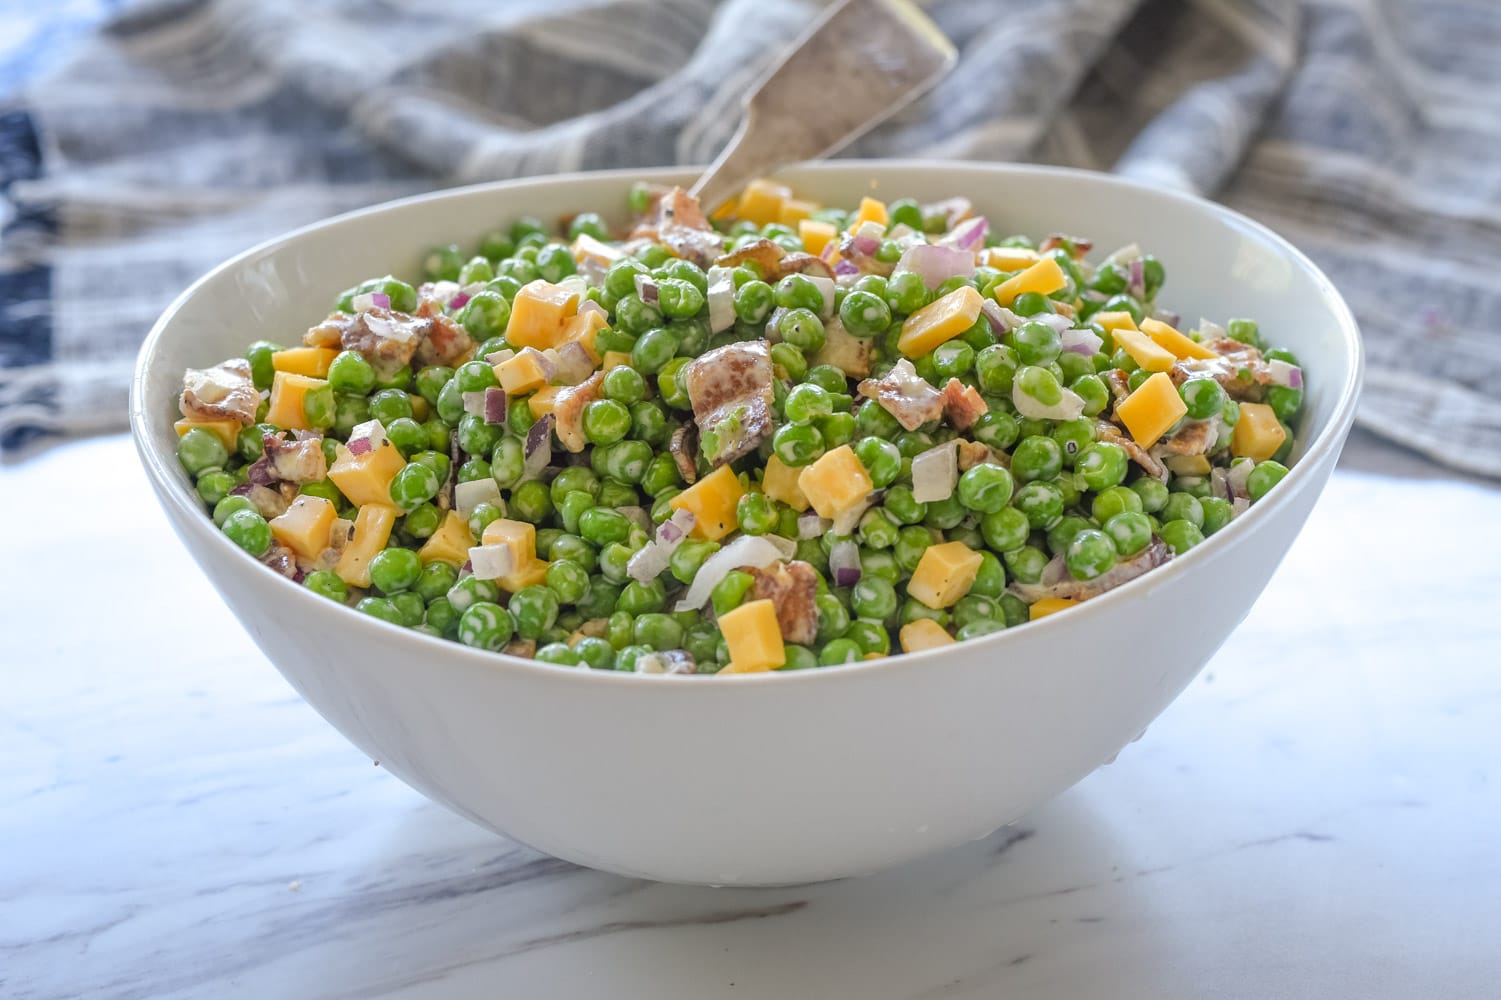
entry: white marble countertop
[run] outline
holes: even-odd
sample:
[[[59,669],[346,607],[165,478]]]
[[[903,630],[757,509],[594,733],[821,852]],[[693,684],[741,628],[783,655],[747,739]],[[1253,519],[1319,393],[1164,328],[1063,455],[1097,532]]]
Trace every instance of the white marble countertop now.
[[[1120,760],[994,838],[867,879],[779,890],[715,890],[653,885],[582,870],[511,845],[430,804],[362,757],[294,695],[209,588],[157,511],[124,436],[76,443],[0,471],[0,522],[7,526],[1,606],[9,637],[0,702],[0,996],[15,998],[590,997],[776,997],[1477,998],[1501,993],[1501,799],[1492,783],[1501,723],[1501,489],[1456,479],[1358,436],[1301,538],[1251,615],[1191,687]]]

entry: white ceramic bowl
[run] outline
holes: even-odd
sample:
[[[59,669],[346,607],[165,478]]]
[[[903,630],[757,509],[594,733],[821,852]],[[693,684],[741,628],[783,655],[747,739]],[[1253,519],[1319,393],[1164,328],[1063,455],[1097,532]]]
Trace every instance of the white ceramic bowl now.
[[[449,242],[472,245],[488,230],[523,212],[545,218],[589,208],[618,216],[636,171],[571,175],[450,190],[340,216],[247,251],[196,282],[158,321],[140,352],[130,412],[141,459],[176,531],[267,656],[307,701],[364,752],[418,791],[489,828],[563,859],[614,872],[667,881],[746,885],[796,883],[861,874],[985,836],[1106,763],[1175,698],[1246,614],[1299,531],[1330,473],[1351,423],[1363,361],[1355,321],[1331,283],[1301,253],[1261,226],[1214,204],[1089,173],[1044,168],[913,162],[839,162],[787,170],[782,177],[805,196],[850,205],[863,193],[932,200],[963,193],[1003,232],[1084,234],[1105,249],[1137,240],[1166,262],[1166,302],[1187,317],[1256,317],[1271,340],[1296,350],[1310,379],[1295,466],[1270,497],[1184,558],[1065,614],[936,652],[796,673],[714,677],[641,676],[573,669],[485,653],[402,629],[329,602],[257,564],[214,529],[175,459],[175,406],[183,368],[217,363],[260,337],[290,342],[323,316],[335,292],[373,274],[417,275],[426,247]],[[656,175],[687,184],[691,171]]]

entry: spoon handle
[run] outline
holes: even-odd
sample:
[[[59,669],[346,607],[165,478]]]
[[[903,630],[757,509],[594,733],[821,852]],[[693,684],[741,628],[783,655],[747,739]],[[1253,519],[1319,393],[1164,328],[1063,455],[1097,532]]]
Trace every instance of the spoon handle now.
[[[745,97],[743,120],[730,141],[691,189],[707,214],[752,180],[788,163],[820,157],[839,150],[927,90],[951,68],[957,57],[955,49],[923,12],[907,0],[844,0],[830,7],[793,46],[789,54]]]

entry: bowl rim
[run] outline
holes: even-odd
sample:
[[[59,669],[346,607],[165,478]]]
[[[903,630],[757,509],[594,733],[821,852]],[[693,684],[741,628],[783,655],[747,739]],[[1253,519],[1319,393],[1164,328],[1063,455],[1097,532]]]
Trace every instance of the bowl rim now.
[[[1350,361],[1328,422],[1307,447],[1277,489],[1202,544],[1162,566],[1069,610],[1069,615],[1052,615],[1023,624],[1042,631],[1081,627],[1080,614],[1098,614],[1162,580],[1162,573],[1184,573],[1229,547],[1238,545],[1316,475],[1315,467],[1342,443],[1353,422],[1365,365],[1365,352],[1354,315],[1333,282],[1310,258],[1274,230],[1232,209],[1193,194],[1101,172],[1066,167],[903,158],[826,160],[789,165],[771,176],[817,173],[854,174],[867,181],[887,172],[921,170],[968,176],[1042,176],[1113,188],[1126,195],[1161,200],[1209,214],[1228,227],[1243,230],[1269,243],[1312,278],[1335,319],[1342,349]],[[681,691],[732,690],[743,684],[839,683],[851,675],[875,677],[894,671],[931,669],[961,648],[970,654],[1000,653],[1012,628],[950,646],[813,669],[720,675],[645,675],[562,665],[472,648],[452,640],[423,634],[328,601],[274,571],[272,585],[293,588],[310,601],[324,601],[330,612],[348,615],[342,626],[378,628],[427,672],[438,662],[451,668],[521,671],[563,683],[638,685],[655,680]],[[202,506],[191,499],[174,466],[155,454],[150,439],[152,415],[146,412],[146,377],[160,342],[182,308],[213,280],[249,260],[277,252],[315,232],[365,217],[418,205],[483,196],[493,192],[554,185],[649,179],[671,183],[689,183],[705,168],[689,166],[578,171],[477,183],[413,195],[334,215],[265,240],[229,258],[199,277],[169,304],[150,329],[138,353],[130,386],[129,419],[138,454],[170,517],[204,518]],[[250,565],[266,567],[216,531],[213,540]],[[713,684],[695,679],[713,676]]]

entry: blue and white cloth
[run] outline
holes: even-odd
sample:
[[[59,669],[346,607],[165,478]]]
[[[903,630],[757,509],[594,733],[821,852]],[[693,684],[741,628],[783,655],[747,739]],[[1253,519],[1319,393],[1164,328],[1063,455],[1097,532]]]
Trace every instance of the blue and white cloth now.
[[[0,109],[0,184],[8,203],[0,265],[0,447],[16,448],[40,435],[96,432],[124,425],[127,378],[136,347],[163,306],[205,269],[257,241],[334,212],[449,184],[564,170],[708,162],[734,128],[740,95],[819,8],[813,0],[463,0],[440,4],[410,0],[79,0],[84,9],[115,13],[65,49],[66,15],[39,3],[13,27],[9,69],[0,70],[0,88],[26,82]],[[1103,169],[1207,194],[1274,227],[1324,266],[1354,306],[1370,346],[1369,377],[1358,420],[1369,429],[1459,468],[1501,477],[1501,280],[1501,2],[1482,0],[935,0],[923,5],[962,52],[957,69],[929,95],[847,150],[846,155],[1037,161]]]

